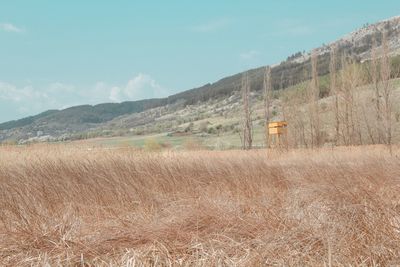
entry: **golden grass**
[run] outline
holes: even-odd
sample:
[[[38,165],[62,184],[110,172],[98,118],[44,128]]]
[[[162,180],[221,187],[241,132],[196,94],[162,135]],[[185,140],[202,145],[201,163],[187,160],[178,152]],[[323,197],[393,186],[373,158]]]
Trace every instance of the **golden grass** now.
[[[400,265],[400,162],[397,147],[391,157],[383,147],[325,149],[317,151],[293,151],[281,154],[273,153],[267,157],[265,151],[232,151],[218,152],[204,151],[147,153],[137,151],[92,149],[53,145],[22,148],[14,147],[2,147],[0,153],[0,265],[19,266],[77,266],[91,265],[108,266],[265,266],[271,265],[300,266]]]

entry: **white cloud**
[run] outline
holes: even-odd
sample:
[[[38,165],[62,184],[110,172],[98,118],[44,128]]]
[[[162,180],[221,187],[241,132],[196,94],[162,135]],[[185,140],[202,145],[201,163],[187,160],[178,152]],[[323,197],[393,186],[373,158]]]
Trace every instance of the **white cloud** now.
[[[121,89],[118,87],[112,87],[110,93],[109,99],[114,102],[121,102]]]
[[[251,51],[244,52],[240,54],[240,58],[247,61],[256,59],[260,54],[258,51],[254,50],[249,50]]]
[[[221,18],[215,20],[209,21],[205,23],[197,25],[191,28],[192,31],[206,33],[211,32],[215,32],[225,28],[231,24],[231,20],[226,18]]]
[[[0,100],[3,100],[15,102],[21,102],[25,100],[26,99],[45,98],[48,96],[44,93],[43,93],[36,91],[33,87],[29,85],[21,88],[18,88],[14,85],[0,81]]]
[[[46,109],[55,108],[54,103],[54,99],[51,98],[46,91],[36,90],[33,86],[29,85],[21,87],[18,87],[12,84],[6,83],[0,81],[0,121],[4,121],[26,116],[46,110]]]
[[[167,96],[168,91],[156,82],[150,75],[139,73],[122,86],[114,85],[110,85],[104,82],[98,82],[91,86],[83,88],[59,82],[41,86],[40,89],[30,85],[19,87],[12,84],[0,81],[0,122],[3,121],[36,114],[49,109],[62,109],[76,105],[87,104],[97,104],[107,102],[118,102],[163,97]]]
[[[115,86],[111,88],[109,98],[111,101],[116,102],[132,100],[137,100],[147,98],[158,98],[167,96],[167,91],[154,80],[150,75],[140,73],[127,82],[126,86],[122,87]]]
[[[9,32],[20,33],[24,31],[23,29],[16,26],[10,23],[0,23],[0,30],[2,31]]]
[[[49,86],[47,91],[54,93],[60,94],[59,93],[61,92],[72,93],[76,90],[75,86],[66,84],[59,82],[55,82],[57,83],[51,83]]]
[[[125,89],[126,94],[132,99],[139,98],[140,98],[144,95],[149,95],[152,97],[156,97],[163,96],[165,92],[165,91],[153,78],[148,75],[140,73],[135,77],[129,81]]]

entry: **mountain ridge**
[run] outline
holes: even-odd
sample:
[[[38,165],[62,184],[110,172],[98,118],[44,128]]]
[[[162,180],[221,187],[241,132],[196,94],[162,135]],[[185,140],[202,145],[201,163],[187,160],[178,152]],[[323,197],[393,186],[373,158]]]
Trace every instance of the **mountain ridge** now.
[[[164,98],[129,101],[118,103],[104,103],[93,105],[80,105],[61,110],[49,110],[36,115],[17,120],[0,123],[0,141],[12,138],[19,139],[27,139],[44,133],[56,138],[75,133],[82,132],[113,120],[123,115],[139,113],[153,108],[177,104],[190,105],[220,97],[227,97],[239,89],[240,84],[243,73],[247,72],[251,83],[252,90],[261,91],[265,66],[263,66],[225,77],[213,83],[208,83],[202,86],[183,91]],[[319,75],[329,74],[329,53],[332,45],[337,45],[339,53],[350,55],[357,61],[362,62],[369,59],[373,38],[377,40],[379,46],[383,30],[388,32],[389,44],[392,53],[397,54],[400,49],[400,15],[370,25],[368,24],[361,28],[352,32],[329,44],[314,49],[318,56]],[[290,56],[285,60],[271,68],[272,84],[274,90],[281,89],[300,83],[310,78],[310,58],[311,52],[305,53],[298,52]]]

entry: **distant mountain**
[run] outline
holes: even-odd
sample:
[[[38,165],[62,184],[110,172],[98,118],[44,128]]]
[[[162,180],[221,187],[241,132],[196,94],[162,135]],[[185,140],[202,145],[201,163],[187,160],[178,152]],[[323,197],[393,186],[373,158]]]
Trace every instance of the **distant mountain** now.
[[[179,93],[166,98],[124,102],[120,103],[108,103],[91,106],[87,105],[73,107],[62,110],[50,110],[37,115],[0,124],[0,140],[13,139],[17,140],[30,138],[40,135],[47,135],[53,138],[68,138],[73,134],[86,131],[92,128],[98,127],[123,115],[138,113],[157,107],[161,107],[181,103],[186,106],[216,98],[231,96],[233,92],[239,90],[243,73],[238,73],[213,83]],[[329,74],[330,49],[334,43],[338,47],[338,55],[343,53],[352,57],[357,61],[362,62],[369,59],[374,38],[380,46],[383,30],[388,33],[389,44],[392,54],[400,54],[400,17],[395,17],[372,25],[367,25],[330,44],[323,45],[315,50],[318,56],[318,67],[319,75]],[[279,64],[273,65],[271,72],[273,89],[279,89],[294,85],[309,79],[311,74],[310,52],[297,52]],[[251,84],[251,88],[256,91],[261,90],[265,66],[247,71]]]
[[[96,124],[105,122],[122,115],[139,112],[162,105],[166,103],[166,99],[150,99],[148,100],[133,101],[118,103],[108,103],[91,106],[92,105],[84,105],[71,107],[63,110],[50,110],[37,115],[21,119],[0,124],[0,130],[7,130],[22,127],[33,124],[50,124],[54,126],[68,124],[68,125],[91,124]]]

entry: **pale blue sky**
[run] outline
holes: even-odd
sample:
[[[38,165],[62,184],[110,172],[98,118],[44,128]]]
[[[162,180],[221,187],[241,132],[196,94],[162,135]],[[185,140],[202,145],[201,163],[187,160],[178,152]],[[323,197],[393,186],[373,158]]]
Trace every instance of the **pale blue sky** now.
[[[365,23],[371,23],[400,14],[400,0],[374,0],[299,1],[295,0],[267,1],[182,1],[136,1],[76,0],[62,1],[38,0],[34,1],[2,0],[0,4],[0,122],[35,114],[48,109],[61,108],[79,104],[126,101],[168,95],[205,84],[250,68],[279,62],[295,52],[310,49],[335,40],[343,35],[360,27]]]

